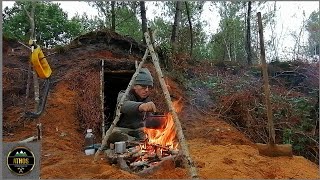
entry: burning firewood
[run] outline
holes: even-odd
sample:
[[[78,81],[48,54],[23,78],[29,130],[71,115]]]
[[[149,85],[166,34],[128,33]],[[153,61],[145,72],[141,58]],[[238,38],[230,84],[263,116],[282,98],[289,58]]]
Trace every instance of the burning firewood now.
[[[144,156],[147,152],[139,151],[139,152],[132,155],[132,157],[136,157],[134,158]]]
[[[164,161],[170,161],[171,164],[177,164],[173,161],[175,161],[176,157],[179,156],[179,152],[174,146],[174,141],[175,133],[173,128],[172,119],[169,118],[170,123],[166,122],[166,124],[170,126],[157,131],[145,129],[145,133],[149,137],[142,141],[129,141],[125,142],[125,149],[117,152],[115,146],[110,146],[111,151],[110,149],[107,153],[109,163],[117,164],[121,169],[126,170],[130,172],[145,174],[151,172],[153,172],[159,168]]]
[[[160,148],[155,148],[156,154],[159,159],[163,158],[162,157],[162,149]]]
[[[140,176],[146,176],[153,173],[158,170],[162,168],[168,168],[172,169],[175,168],[175,164],[174,160],[175,156],[166,156],[168,157],[164,157],[161,161],[155,162],[150,163],[150,167],[142,169],[141,171],[135,173],[138,174]]]
[[[116,164],[123,170],[135,173],[139,175],[145,175],[152,172],[156,171],[161,166],[163,162],[168,161],[174,165],[179,164],[174,161],[182,158],[176,158],[181,156],[178,150],[157,144],[153,144],[146,141],[141,142],[126,142],[129,144],[134,145],[133,147],[127,146],[126,150],[122,153],[116,153],[113,148],[105,151],[107,156],[108,162],[112,164]]]
[[[141,150],[140,146],[136,146],[127,150],[129,151],[128,154],[129,156],[133,156],[135,154],[139,153]]]
[[[130,167],[138,166],[142,166],[146,165],[147,167],[148,163],[147,161],[136,161],[138,162],[134,162],[130,164]]]

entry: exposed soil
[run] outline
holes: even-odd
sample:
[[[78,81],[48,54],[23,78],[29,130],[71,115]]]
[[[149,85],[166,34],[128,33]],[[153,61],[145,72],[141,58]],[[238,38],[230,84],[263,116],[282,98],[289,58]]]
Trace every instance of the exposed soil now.
[[[107,49],[98,42],[87,40],[94,35],[90,34],[81,45],[65,52],[48,57],[49,62],[53,69],[52,84],[44,113],[37,119],[24,119],[20,118],[24,105],[27,61],[20,61],[28,57],[28,51],[19,46],[21,50],[13,52],[9,50],[16,47],[10,46],[13,42],[9,41],[4,53],[3,81],[4,91],[3,140],[7,142],[23,140],[36,134],[36,126],[37,122],[42,122],[43,132],[41,142],[42,147],[41,158],[41,179],[63,178],[74,179],[82,178],[105,179],[138,179],[142,177],[121,170],[115,166],[109,165],[102,154],[97,163],[93,163],[93,156],[86,156],[83,151],[84,139],[84,132],[87,127],[96,127],[101,123],[100,99],[100,64],[100,60],[116,63],[118,59],[125,59],[119,53],[115,55],[112,50],[119,52],[131,40],[121,41],[121,45],[114,43],[112,49]],[[261,178],[266,179],[281,178],[285,179],[294,178],[308,178],[319,179],[319,166],[300,156],[288,157],[267,157],[259,155],[256,145],[250,141],[239,131],[227,123],[210,115],[200,112],[184,95],[184,90],[173,80],[166,78],[173,100],[183,96],[184,107],[179,116],[189,148],[190,153],[197,166],[198,172],[201,178],[217,178],[221,179],[228,178]],[[183,168],[171,168],[164,166],[158,172],[143,178],[158,179],[174,179],[189,178],[188,170]],[[166,111],[166,107],[160,87],[155,80],[155,102],[161,111]],[[129,61],[140,60],[143,54],[138,50],[142,48],[137,45],[134,53],[126,57]],[[102,141],[97,127],[95,134],[98,138],[98,142]],[[155,78],[155,72],[149,64],[150,68]],[[32,103],[27,107],[32,110]],[[91,41],[91,44],[84,44]]]

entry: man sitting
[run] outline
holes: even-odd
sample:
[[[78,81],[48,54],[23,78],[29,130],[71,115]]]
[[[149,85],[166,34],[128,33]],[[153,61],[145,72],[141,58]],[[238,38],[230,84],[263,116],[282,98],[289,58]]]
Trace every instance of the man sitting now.
[[[120,119],[117,124],[109,138],[108,142],[111,143],[122,141],[145,140],[145,135],[143,131],[144,125],[144,119],[147,115],[147,113],[156,112],[156,107],[154,103],[150,100],[149,96],[153,88],[153,79],[150,72],[147,68],[141,68],[135,80],[135,82],[128,94],[127,98],[125,99],[123,104],[120,110],[121,114]],[[117,105],[121,99],[125,92],[124,90],[119,92],[117,99]]]

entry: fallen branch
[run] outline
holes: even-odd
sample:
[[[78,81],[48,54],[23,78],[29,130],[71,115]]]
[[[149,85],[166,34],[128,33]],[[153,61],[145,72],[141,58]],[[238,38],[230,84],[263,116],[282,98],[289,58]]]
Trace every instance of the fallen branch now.
[[[24,143],[31,142],[37,140],[38,140],[38,136],[34,136],[30,137],[24,140],[17,142],[20,143]]]

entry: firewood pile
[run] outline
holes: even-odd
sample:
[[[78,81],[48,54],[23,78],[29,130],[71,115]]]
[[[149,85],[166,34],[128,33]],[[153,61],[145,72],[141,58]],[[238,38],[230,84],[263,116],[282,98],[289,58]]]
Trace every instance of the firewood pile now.
[[[143,176],[151,174],[156,171],[164,164],[169,162],[171,164],[181,164],[181,155],[179,152],[179,150],[164,146],[156,144],[152,144],[148,143],[148,140],[137,142],[138,141],[117,142],[114,144],[110,144],[110,148],[105,151],[107,158],[108,163],[117,165],[120,169],[125,170],[138,175]],[[175,168],[174,166],[171,168]]]

